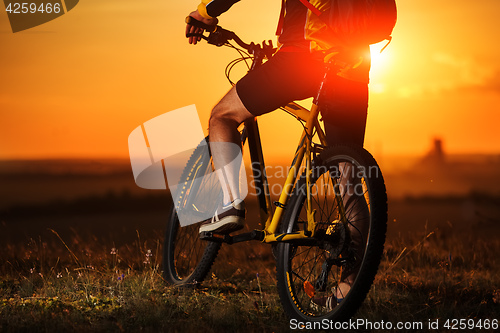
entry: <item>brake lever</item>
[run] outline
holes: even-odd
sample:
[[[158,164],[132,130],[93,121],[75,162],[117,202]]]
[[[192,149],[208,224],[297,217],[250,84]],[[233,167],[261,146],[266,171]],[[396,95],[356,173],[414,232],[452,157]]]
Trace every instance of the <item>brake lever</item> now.
[[[187,33],[186,36],[187,38],[192,37],[198,37],[200,38],[208,41],[209,38],[201,33]]]
[[[235,34],[232,32],[223,29],[218,26],[217,25],[217,29],[209,34],[208,38],[206,39],[209,44],[214,45],[219,47],[224,45],[228,43],[228,41],[234,39]]]
[[[263,51],[267,58],[268,59],[270,59],[272,57],[276,50],[277,49],[273,47],[273,43],[272,40],[268,40],[268,42],[264,41],[262,43],[262,47]]]

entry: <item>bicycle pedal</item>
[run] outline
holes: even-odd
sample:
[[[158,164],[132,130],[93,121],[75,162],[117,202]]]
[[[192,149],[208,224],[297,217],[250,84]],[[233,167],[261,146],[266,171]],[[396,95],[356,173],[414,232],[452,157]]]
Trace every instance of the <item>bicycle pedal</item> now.
[[[199,238],[202,240],[210,241],[215,242],[219,242],[221,243],[225,241],[225,239],[224,238],[220,236],[216,236],[213,232],[209,231],[204,231],[199,234]]]

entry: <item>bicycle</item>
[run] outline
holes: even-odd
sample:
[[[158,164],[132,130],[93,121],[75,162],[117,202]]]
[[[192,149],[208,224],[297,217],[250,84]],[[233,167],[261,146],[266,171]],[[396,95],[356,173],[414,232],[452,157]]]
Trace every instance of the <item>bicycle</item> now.
[[[216,235],[209,232],[198,234],[198,224],[180,228],[177,213],[179,209],[197,214],[201,210],[215,211],[215,206],[194,207],[193,201],[199,194],[215,198],[220,194],[214,193],[210,178],[203,183],[195,182],[194,178],[213,170],[209,150],[199,147],[194,151],[181,176],[182,185],[174,197],[174,203],[167,224],[164,246],[164,278],[173,285],[180,286],[196,285],[203,281],[215,260],[222,243],[231,244],[253,240],[272,244],[277,266],[277,288],[284,311],[291,318],[309,321],[320,321],[325,320],[344,321],[353,316],[366,297],[373,282],[382,256],[387,224],[387,197],[383,176],[374,158],[362,147],[343,145],[328,146],[325,135],[318,118],[322,89],[320,88],[310,111],[294,102],[282,108],[300,121],[304,127],[292,164],[278,201],[271,203],[257,121],[255,118],[245,122],[241,135],[242,144],[248,144],[252,166],[253,182],[260,208],[261,222],[266,228],[234,235]],[[217,26],[211,27],[188,17],[192,25],[196,24],[209,32],[208,36],[201,34],[196,35],[217,46],[226,45],[237,48],[228,42],[233,41],[242,48],[238,50],[244,59],[251,58],[250,71],[259,66],[275,52],[272,43],[246,44],[235,33]],[[326,69],[322,88],[325,83],[333,69]]]

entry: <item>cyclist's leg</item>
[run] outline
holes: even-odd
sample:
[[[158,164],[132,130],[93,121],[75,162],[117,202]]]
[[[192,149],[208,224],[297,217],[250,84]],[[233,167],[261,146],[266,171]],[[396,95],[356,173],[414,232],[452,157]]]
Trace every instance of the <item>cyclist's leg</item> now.
[[[231,152],[222,144],[212,145],[212,143],[232,143],[239,146],[240,137],[237,128],[242,122],[252,117],[258,116],[272,111],[295,100],[307,98],[314,95],[318,88],[324,72],[323,62],[307,52],[294,53],[290,52],[278,52],[274,57],[264,64],[246,75],[228,92],[212,111],[209,126],[210,147],[214,156],[214,166],[218,169],[228,166],[238,152]],[[228,170],[227,175],[228,185],[224,193],[225,203],[238,199],[238,170]],[[225,172],[221,177],[226,176]]]
[[[367,115],[368,101],[368,88],[367,84],[336,77],[333,82],[329,92],[328,99],[323,107],[322,114],[325,124],[325,129],[329,145],[340,144],[363,146]],[[368,233],[369,210],[362,193],[360,184],[361,180],[353,169],[351,163],[340,163],[339,170],[343,176],[340,181],[340,186],[347,219],[352,222],[349,225],[351,233],[351,248],[355,250],[353,254],[359,258],[363,258],[364,247],[363,245]],[[340,300],[345,296],[356,279],[359,268],[359,262],[354,267],[350,267],[342,272],[342,281],[338,286],[335,297]],[[346,253],[342,255],[350,255]]]
[[[240,136],[237,130],[238,126],[245,120],[274,110],[294,100],[306,98],[315,95],[323,74],[323,63],[310,56],[308,52],[300,53],[278,53],[273,58],[256,69],[251,71],[236,84],[222,99],[212,111],[209,126],[209,140],[213,158],[214,166],[218,171],[219,179],[222,185],[224,196],[224,203],[238,201],[237,206],[232,205],[238,210],[243,209],[237,207],[239,203],[239,172],[240,164],[234,162],[235,157],[241,152],[240,143]],[[208,229],[215,232],[228,232],[219,230],[218,225],[222,228],[225,222],[217,222],[217,230],[215,224],[202,227],[200,231]],[[211,222],[219,220],[217,211],[217,217]]]
[[[340,187],[347,219],[349,222],[349,226],[351,237],[351,243],[348,251],[342,254],[342,256],[350,256],[354,255],[357,258],[363,258],[366,240],[368,236],[369,218],[369,211],[368,206],[365,200],[363,188],[359,176],[351,163],[340,163],[339,168],[340,174],[343,175],[340,181]],[[342,299],[347,294],[355,280],[360,267],[361,262],[357,259],[353,267],[343,267],[341,280],[336,291],[336,299]]]
[[[240,124],[253,116],[245,107],[241,101],[234,86],[221,100],[213,109],[211,115],[209,122],[209,135],[210,147],[212,154],[214,166],[222,186],[224,198],[224,204],[228,204],[240,198],[239,185],[239,172],[241,166],[237,158],[241,151],[240,134],[237,129]]]
[[[327,93],[321,103],[321,112],[329,145],[339,144],[343,144],[363,146],[367,116],[368,102],[368,83],[357,82],[336,76],[329,81],[327,89]]]

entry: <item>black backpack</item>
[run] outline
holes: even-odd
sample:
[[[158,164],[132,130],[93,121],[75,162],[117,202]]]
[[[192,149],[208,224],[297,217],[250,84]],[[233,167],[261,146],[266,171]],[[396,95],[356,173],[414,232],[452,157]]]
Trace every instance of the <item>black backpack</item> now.
[[[397,19],[397,10],[395,0],[309,0],[298,0],[302,3],[314,14],[318,16],[330,29],[335,40],[344,46],[354,46],[374,44],[384,40],[391,41],[392,37],[391,35]],[[317,8],[327,8],[324,12]]]

